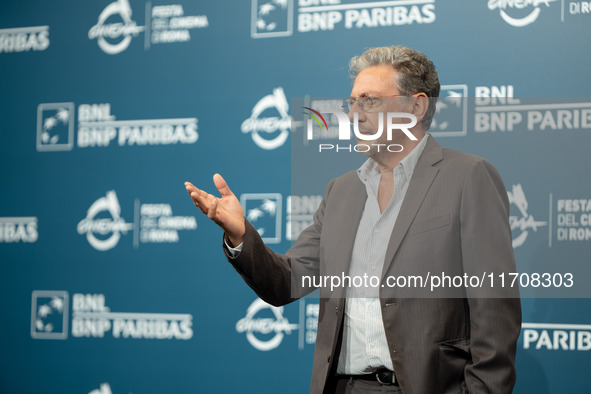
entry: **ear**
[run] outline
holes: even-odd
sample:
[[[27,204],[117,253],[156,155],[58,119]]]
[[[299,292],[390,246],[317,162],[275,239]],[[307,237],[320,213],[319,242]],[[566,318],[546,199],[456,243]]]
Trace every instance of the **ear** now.
[[[417,93],[412,95],[415,99],[412,110],[413,115],[415,115],[417,119],[417,123],[420,124],[422,120],[425,116],[429,106],[430,100],[425,93]]]

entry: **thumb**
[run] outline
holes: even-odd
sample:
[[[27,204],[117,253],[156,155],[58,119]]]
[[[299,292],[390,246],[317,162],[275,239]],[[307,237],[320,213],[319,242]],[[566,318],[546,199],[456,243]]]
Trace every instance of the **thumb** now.
[[[213,177],[213,180],[216,187],[220,193],[222,197],[234,196],[223,177],[221,175],[216,173]]]

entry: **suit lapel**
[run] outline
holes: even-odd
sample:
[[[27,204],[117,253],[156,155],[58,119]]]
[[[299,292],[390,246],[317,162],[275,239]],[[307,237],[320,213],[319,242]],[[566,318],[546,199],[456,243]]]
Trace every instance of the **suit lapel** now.
[[[345,272],[349,272],[353,249],[360,222],[364,209],[367,197],[365,186],[355,172],[355,181],[352,186],[345,190],[339,201],[345,204],[339,211],[346,212],[348,216],[346,224],[334,233],[340,238],[337,242],[339,246],[333,256],[335,259],[337,269],[336,273]]]
[[[397,251],[428,191],[439,170],[439,169],[432,166],[443,159],[441,146],[431,137],[430,137],[418,161],[411,179],[392,233],[390,239],[386,253],[382,276],[383,279],[390,266]]]

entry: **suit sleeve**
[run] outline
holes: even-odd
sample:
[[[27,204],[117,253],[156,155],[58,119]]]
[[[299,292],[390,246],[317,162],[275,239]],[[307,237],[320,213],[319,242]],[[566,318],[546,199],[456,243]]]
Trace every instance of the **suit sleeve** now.
[[[501,288],[499,283],[490,284],[489,278],[482,288],[468,288],[467,293],[470,317],[470,349],[472,360],[465,368],[465,382],[470,393],[511,393],[516,379],[515,361],[516,345],[521,327],[521,307],[518,289]],[[499,273],[516,272],[511,232],[508,220],[509,204],[503,181],[497,171],[490,163],[481,159],[475,163],[465,181],[462,193],[460,212],[460,221],[463,270],[469,275],[476,275],[480,278],[491,273],[497,278]]]
[[[275,253],[265,245],[255,228],[245,219],[246,231],[242,245],[242,251],[234,259],[224,247],[224,252],[228,260],[245,281],[256,293],[261,299],[270,304],[276,306],[284,305],[304,296],[315,289],[307,284],[314,281],[306,281],[306,287],[302,282],[302,278],[306,277],[313,278],[319,274],[320,254],[320,239],[326,203],[334,181],[331,181],[327,187],[325,196],[314,216],[313,224],[304,230],[290,249],[284,255]]]

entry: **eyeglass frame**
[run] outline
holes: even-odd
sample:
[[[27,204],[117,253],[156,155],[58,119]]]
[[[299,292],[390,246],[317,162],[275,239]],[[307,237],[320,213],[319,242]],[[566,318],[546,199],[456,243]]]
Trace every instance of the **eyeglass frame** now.
[[[387,98],[394,97],[410,97],[406,95],[398,95],[388,96],[374,97],[367,95],[366,96],[354,97],[345,98],[344,101],[349,102],[341,106],[345,113],[349,113],[354,104],[357,103],[362,111],[369,113],[373,113],[370,111],[375,104],[374,100]],[[368,109],[365,108],[365,104],[361,101],[359,101],[363,99],[369,100],[370,105]],[[378,112],[380,111],[375,111]]]

